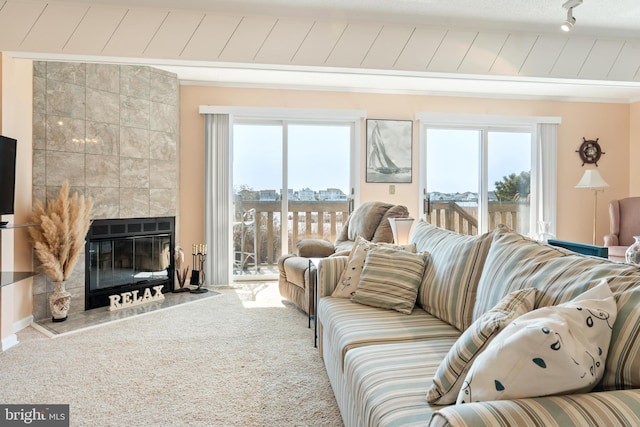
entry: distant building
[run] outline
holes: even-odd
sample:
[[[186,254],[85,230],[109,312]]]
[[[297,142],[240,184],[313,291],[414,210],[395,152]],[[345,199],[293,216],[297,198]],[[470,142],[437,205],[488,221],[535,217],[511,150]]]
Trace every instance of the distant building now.
[[[308,188],[304,188],[306,189],[299,190],[298,193],[298,199],[302,201],[312,201],[316,200],[314,191]]]
[[[329,200],[327,201],[336,200],[346,200],[347,198],[346,194],[342,190],[335,188],[327,188],[327,190],[320,190],[318,193],[318,200],[324,200],[322,201]]]
[[[474,202],[478,200],[478,194],[473,192],[469,192],[459,193],[460,192],[453,193],[430,192],[429,197],[431,201],[457,201]]]
[[[264,201],[273,201],[277,200],[278,193],[274,190],[260,190],[260,193],[259,200]]]
[[[260,198],[260,193],[257,191],[252,190],[248,189],[243,189],[236,193],[240,200],[248,201],[253,200],[259,200]]]
[[[461,200],[468,201],[474,201],[478,200],[478,197],[476,193],[470,192],[466,192],[462,194],[462,196]]]

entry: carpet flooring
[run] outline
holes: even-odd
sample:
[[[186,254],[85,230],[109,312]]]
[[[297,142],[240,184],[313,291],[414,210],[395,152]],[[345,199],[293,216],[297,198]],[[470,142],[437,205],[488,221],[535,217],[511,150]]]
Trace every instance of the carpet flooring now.
[[[30,327],[18,333],[18,345],[0,354],[0,404],[70,404],[70,426],[343,426],[341,418],[321,359],[313,343],[313,329],[307,328],[307,315],[281,299],[276,283],[270,282],[220,290],[221,295],[118,321],[74,333],[51,338]]]

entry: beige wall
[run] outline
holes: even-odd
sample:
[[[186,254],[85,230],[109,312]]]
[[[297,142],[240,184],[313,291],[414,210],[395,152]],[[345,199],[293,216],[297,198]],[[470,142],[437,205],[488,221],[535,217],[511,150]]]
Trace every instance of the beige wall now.
[[[608,232],[607,204],[610,199],[624,197],[630,193],[629,167],[630,147],[630,106],[625,104],[529,101],[472,98],[310,91],[280,90],[181,86],[180,128],[181,132],[181,190],[182,232],[181,243],[183,247],[202,241],[204,230],[203,222],[204,120],[197,110],[200,105],[264,106],[275,107],[366,109],[368,118],[413,119],[417,112],[441,112],[479,114],[557,116],[563,118],[558,133],[558,207],[557,238],[587,243],[591,243],[593,214],[593,192],[574,188],[582,175],[584,168],[577,152],[583,137],[590,139],[598,138],[605,153],[599,163],[599,170],[610,186],[604,192],[598,194],[598,214],[597,229],[598,243],[602,245],[602,236]],[[396,195],[389,195],[387,184],[368,184],[361,179],[361,201],[378,199],[407,205],[412,215],[418,217],[418,128],[414,126],[413,184],[396,184]],[[361,170],[364,170],[364,134],[360,142],[361,158]],[[640,106],[634,105],[635,118],[640,118]]]
[[[15,59],[2,53],[1,107],[2,124],[0,133],[18,139],[16,168],[15,215],[4,217],[10,222],[16,224],[27,224],[32,203],[31,190],[32,165],[31,167],[32,153],[31,143],[32,139],[31,125],[32,117],[32,61]],[[16,322],[29,318],[32,313],[33,302],[32,293],[32,279],[27,279],[6,287],[2,291],[2,306],[0,310],[2,340],[13,333]],[[17,271],[31,271],[33,268],[31,246],[27,230],[22,229],[0,231],[2,242],[2,269]]]
[[[630,105],[630,133],[629,156],[628,160],[629,166],[629,196],[640,196],[640,169],[635,164],[635,160],[640,159],[640,102],[637,102]]]

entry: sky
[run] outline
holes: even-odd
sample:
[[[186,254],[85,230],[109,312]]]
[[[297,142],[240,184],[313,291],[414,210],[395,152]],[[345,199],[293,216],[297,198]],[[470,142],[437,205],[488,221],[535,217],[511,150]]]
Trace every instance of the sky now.
[[[289,152],[289,188],[296,190],[308,187],[314,190],[323,190],[329,188],[340,188],[345,194],[349,194],[349,166],[351,127],[345,126],[290,125],[288,138]],[[240,181],[255,190],[264,189],[271,189],[279,192],[282,187],[282,128],[278,126],[262,125],[236,125],[233,130],[234,134],[233,161],[234,185]]]
[[[316,191],[328,188],[338,188],[349,194],[349,160],[350,126],[337,126],[301,125],[297,124],[288,126],[289,159],[289,188],[296,190],[308,187]],[[427,191],[450,193],[470,191],[477,192],[479,155],[478,130],[462,130],[430,129],[427,138]],[[275,190],[279,193],[282,186],[282,130],[280,126],[267,124],[255,125],[235,124],[233,154],[234,187],[240,182],[255,190]],[[489,192],[495,188],[495,182],[510,174],[530,170],[530,135],[499,132],[489,132],[488,166]],[[418,172],[414,170],[413,175],[415,180]]]
[[[427,192],[433,192],[452,193],[469,191],[478,192],[479,159],[480,155],[478,140],[480,133],[476,130],[463,130],[429,129],[427,136]],[[488,190],[492,192],[495,188],[495,182],[501,180],[512,173],[519,174],[524,171],[531,171],[531,141],[530,134],[526,133],[489,132],[488,167]]]

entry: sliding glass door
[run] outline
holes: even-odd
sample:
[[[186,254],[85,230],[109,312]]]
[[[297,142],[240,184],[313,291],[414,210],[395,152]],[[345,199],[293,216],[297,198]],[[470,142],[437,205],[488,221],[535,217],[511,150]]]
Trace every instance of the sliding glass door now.
[[[349,197],[351,190],[351,156],[354,138],[353,124],[272,120],[262,121],[236,119],[233,127],[232,156],[232,182],[234,207],[232,215],[233,235],[234,280],[277,277],[277,260],[284,253],[294,252],[297,241],[304,238],[319,238],[333,242],[348,213]]]
[[[466,234],[474,235],[494,229],[499,225],[503,224],[523,234],[530,234],[536,230],[530,230],[532,150],[532,134],[530,128],[486,127],[426,127],[426,181],[425,210],[428,221],[440,227]]]

